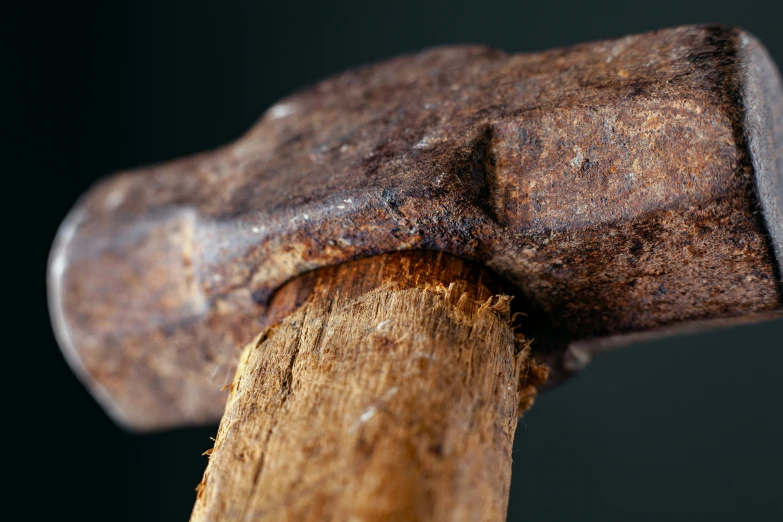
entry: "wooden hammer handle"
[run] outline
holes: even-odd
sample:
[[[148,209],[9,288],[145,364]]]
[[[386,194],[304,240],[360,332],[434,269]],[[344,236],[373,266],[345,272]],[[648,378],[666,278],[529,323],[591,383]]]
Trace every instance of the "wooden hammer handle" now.
[[[528,342],[512,329],[508,296],[502,295],[492,275],[460,258],[432,252],[412,252],[383,255],[313,272],[291,281],[273,298],[271,313],[283,318],[245,348],[191,519],[195,522],[280,520],[301,521],[434,521],[457,520],[496,521],[505,519],[511,471],[511,449],[518,413],[529,405],[546,372],[529,358]]]

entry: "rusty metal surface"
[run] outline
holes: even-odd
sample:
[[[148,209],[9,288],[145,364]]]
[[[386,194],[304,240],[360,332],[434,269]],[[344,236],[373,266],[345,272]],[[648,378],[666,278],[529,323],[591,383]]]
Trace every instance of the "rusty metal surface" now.
[[[684,322],[770,312],[781,307],[783,167],[779,158],[783,100],[777,71],[761,45],[746,33],[721,27],[685,27],[533,54],[513,55],[482,47],[444,47],[343,73],[277,103],[241,140],[213,152],[114,176],[97,185],[77,204],[62,226],[50,257],[50,304],[58,338],[70,363],[118,422],[141,430],[218,420],[226,397],[219,389],[231,380],[240,346],[263,327],[266,302],[277,287],[299,273],[351,259],[394,250],[437,249],[480,261],[515,283],[530,314],[528,328],[553,333],[541,346],[541,355],[557,367],[569,342],[654,329]]]

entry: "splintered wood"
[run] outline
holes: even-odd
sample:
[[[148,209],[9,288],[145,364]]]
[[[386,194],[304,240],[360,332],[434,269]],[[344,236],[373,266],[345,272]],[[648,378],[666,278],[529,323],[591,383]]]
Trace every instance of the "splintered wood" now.
[[[205,475],[199,487],[191,522],[280,520],[301,521],[504,521],[510,481],[512,441],[519,413],[532,404],[536,386],[546,379],[546,369],[529,358],[529,343],[513,330],[509,301],[490,274],[461,259],[439,253],[411,252],[379,256],[305,274],[284,286],[272,300],[270,317],[279,320],[245,348]]]

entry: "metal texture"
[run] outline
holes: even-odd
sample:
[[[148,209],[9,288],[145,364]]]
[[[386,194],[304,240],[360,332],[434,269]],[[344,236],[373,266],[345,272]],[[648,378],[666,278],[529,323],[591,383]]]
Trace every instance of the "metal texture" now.
[[[516,285],[537,339],[540,354],[556,371],[579,367],[589,356],[591,339],[642,332],[700,320],[763,317],[781,307],[780,263],[783,256],[783,166],[780,161],[783,96],[777,71],[762,46],[747,33],[722,27],[685,27],[533,54],[513,55],[482,47],[444,47],[349,71],[285,99],[269,109],[254,128],[235,143],[209,153],[112,177],[94,187],[76,206],[61,227],[49,261],[50,304],[58,338],[71,365],[118,422],[141,430],[218,420],[226,399],[220,388],[231,380],[240,346],[256,335],[265,323],[265,307],[272,293],[290,278],[313,269],[377,253],[414,249],[442,250],[483,263]]]

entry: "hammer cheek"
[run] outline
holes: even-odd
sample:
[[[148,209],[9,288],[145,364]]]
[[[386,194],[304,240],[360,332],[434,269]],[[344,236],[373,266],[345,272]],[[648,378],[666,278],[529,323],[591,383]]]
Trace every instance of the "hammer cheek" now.
[[[780,265],[783,254],[783,93],[775,66],[755,39],[740,31],[719,26],[688,26],[527,55],[509,55],[483,47],[442,47],[343,73],[293,95],[271,108],[252,130],[234,144],[212,152],[118,176],[92,189],[62,226],[50,263],[50,303],[57,334],[69,361],[109,408],[129,424],[148,428],[218,419],[222,386],[235,365],[236,349],[265,324],[266,303],[283,284],[302,273],[368,256],[404,250],[436,250],[480,262],[508,278],[528,304],[531,336],[551,340],[548,360],[556,373],[568,343],[671,327],[679,323],[737,317],[780,309],[782,296]]]

